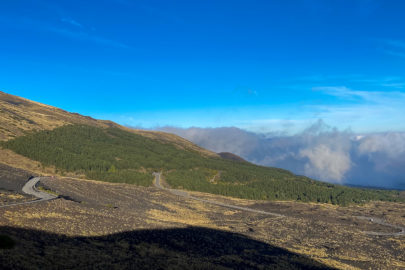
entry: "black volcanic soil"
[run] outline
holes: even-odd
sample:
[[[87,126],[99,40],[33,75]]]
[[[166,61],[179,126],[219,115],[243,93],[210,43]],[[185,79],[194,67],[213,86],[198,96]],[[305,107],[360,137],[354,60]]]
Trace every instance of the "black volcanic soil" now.
[[[19,169],[14,168],[0,163],[0,207],[6,205],[23,202],[35,199],[33,196],[22,193],[22,188],[25,183],[34,175],[26,171]]]
[[[11,167],[4,164],[0,163],[0,189],[4,190],[13,191],[18,193],[22,193],[21,189],[22,189],[23,185],[28,181],[30,177],[33,177],[33,174],[24,170]]]
[[[124,184],[115,184],[65,178],[46,178],[39,184],[69,199],[60,198],[56,200],[0,209],[0,234],[10,235],[17,244],[13,249],[0,250],[0,264],[3,259],[10,268],[14,265],[24,268],[28,265],[35,264],[48,268],[54,264],[56,269],[70,267],[75,259],[84,268],[95,268],[115,263],[129,268],[137,263],[138,268],[155,266],[154,269],[183,268],[209,269],[214,268],[237,268],[268,269],[276,266],[281,269],[308,268],[294,262],[313,264],[344,269],[405,269],[405,236],[391,237],[382,237],[367,235],[362,231],[388,231],[393,229],[361,220],[355,220],[354,215],[381,217],[392,224],[405,225],[404,204],[396,203],[373,203],[362,206],[339,207],[330,205],[288,202],[262,202],[236,199],[195,192],[193,196],[279,213],[286,217],[276,217],[221,207],[183,198],[153,187],[140,187]],[[33,256],[27,256],[21,251],[26,251]],[[62,257],[67,259],[64,267]]]
[[[33,265],[38,266],[42,269],[271,269],[333,269],[304,256],[298,255],[281,248],[275,247],[263,242],[252,239],[243,235],[224,231],[198,227],[146,230],[138,230],[96,237],[69,237],[40,231],[5,227],[0,227],[0,233],[9,235],[17,241],[17,248],[0,251],[0,263],[3,269],[30,269]],[[29,256],[25,255],[27,250],[31,251]]]

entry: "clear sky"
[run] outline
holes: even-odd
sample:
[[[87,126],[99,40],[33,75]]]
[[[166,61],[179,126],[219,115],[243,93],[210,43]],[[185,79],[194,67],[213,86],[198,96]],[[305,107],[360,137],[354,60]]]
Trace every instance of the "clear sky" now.
[[[332,1],[324,0],[288,1],[253,0],[155,1],[103,0],[92,1],[15,0],[0,2],[0,90],[72,111],[98,118],[110,119],[123,124],[148,128],[167,125],[183,127],[195,126],[204,127],[235,126],[257,131],[285,131],[293,133],[321,118],[328,124],[342,129],[349,128],[356,132],[393,131],[405,131],[405,1],[369,0]]]

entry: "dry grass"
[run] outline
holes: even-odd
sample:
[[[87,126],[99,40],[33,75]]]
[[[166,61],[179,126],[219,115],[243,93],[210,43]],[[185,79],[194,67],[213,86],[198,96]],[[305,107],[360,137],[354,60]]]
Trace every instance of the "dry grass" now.
[[[0,206],[9,205],[9,204],[25,202],[28,201],[33,200],[33,198],[31,196],[19,194],[7,191],[1,190],[0,191]]]
[[[7,200],[11,200],[15,201],[16,200],[20,200],[25,198],[25,196],[20,194],[14,194],[0,193],[0,200],[2,199]]]
[[[344,269],[402,269],[405,261],[405,237],[377,237],[366,235],[361,231],[370,230],[384,230],[388,229],[366,221],[352,218],[352,216],[360,214],[374,216],[380,216],[397,224],[404,224],[403,204],[393,203],[372,203],[362,206],[340,207],[328,205],[287,202],[261,202],[229,198],[208,194],[198,193],[198,196],[226,202],[284,214],[286,218],[276,218],[258,214],[233,210],[182,198],[152,187],[146,188],[129,185],[66,178],[62,179],[46,179],[43,184],[49,189],[72,198],[78,202],[60,199],[34,205],[18,206],[0,211],[0,226],[14,226],[32,229],[44,229],[49,232],[74,236],[99,236],[126,231],[157,228],[184,228],[191,225],[224,230],[239,233],[275,246],[284,248],[292,252],[310,257],[329,266]]]
[[[165,203],[161,205],[168,209],[165,210],[152,209],[148,211],[148,216],[154,221],[162,222],[167,223],[176,223],[195,226],[207,226],[211,224],[211,220],[204,215],[204,211],[199,211],[196,209],[185,208],[175,204],[171,203]]]
[[[51,175],[55,174],[55,169],[50,167],[45,167],[47,168],[42,167],[40,163],[36,161],[34,161],[21,155],[17,154],[10,150],[0,148],[0,163],[2,163],[12,167],[21,169],[34,173],[46,175]]]
[[[0,141],[8,140],[25,134],[29,132],[40,130],[51,130],[57,127],[69,124],[82,124],[100,127],[115,127],[166,143],[174,144],[178,148],[196,151],[205,156],[218,156],[217,154],[202,148],[176,135],[163,132],[141,130],[128,128],[117,124],[113,122],[104,120],[97,120],[87,116],[83,116],[76,113],[71,113],[58,108],[32,101],[19,97],[7,94],[0,91]]]

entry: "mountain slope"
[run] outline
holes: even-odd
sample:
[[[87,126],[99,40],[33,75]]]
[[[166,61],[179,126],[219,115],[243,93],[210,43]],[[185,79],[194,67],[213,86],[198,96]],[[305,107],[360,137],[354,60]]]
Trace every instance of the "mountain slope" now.
[[[225,159],[233,160],[235,161],[246,162],[248,162],[239,156],[232,153],[226,152],[221,152],[217,154],[219,155],[219,156]]]
[[[32,160],[40,162],[40,166],[56,168],[56,173],[73,175],[102,181],[130,183],[147,186],[152,184],[152,171],[162,171],[168,184],[174,187],[251,199],[311,201],[338,204],[360,203],[371,200],[400,200],[397,192],[352,188],[326,183],[295,175],[285,170],[259,166],[246,162],[224,158],[193,145],[189,142],[170,134],[142,131],[134,131],[108,121],[101,121],[63,111],[59,109],[17,98],[6,96],[2,104],[7,103],[7,107],[0,112],[2,121],[8,121],[7,130],[18,137],[2,142],[0,145]],[[16,123],[29,128],[23,129],[9,123]],[[33,133],[34,129],[43,129]],[[18,136],[19,132],[26,135]],[[37,119],[47,119],[42,122]]]
[[[208,156],[217,156],[217,154],[202,148],[176,135],[164,132],[140,130],[128,128],[107,120],[97,120],[88,116],[83,116],[76,113],[71,113],[61,109],[5,93],[0,91],[0,141],[4,141],[36,131],[45,130],[49,130],[69,124],[80,124],[104,128],[111,127],[115,127],[130,132],[135,133],[165,143],[173,144],[177,147],[183,149],[188,149],[196,151]]]

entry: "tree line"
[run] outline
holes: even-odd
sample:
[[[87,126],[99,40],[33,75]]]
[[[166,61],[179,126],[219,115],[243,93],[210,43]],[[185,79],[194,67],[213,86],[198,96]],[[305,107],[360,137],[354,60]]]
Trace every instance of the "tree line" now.
[[[116,128],[101,128],[83,125],[66,125],[50,131],[41,131],[23,136],[1,143],[2,147],[8,148],[31,159],[39,161],[45,166],[54,166],[62,172],[74,172],[80,174],[84,174],[87,178],[104,181],[129,183],[146,186],[152,184],[152,171],[163,171],[169,184],[174,187],[248,199],[275,200],[295,200],[307,202],[318,202],[345,205],[353,203],[361,203],[372,200],[396,201],[400,200],[397,191],[378,190],[353,188],[316,181],[306,177],[295,175],[288,171],[282,169],[259,166],[250,163],[205,156],[196,151],[181,149],[169,143],[165,143],[136,134]]]

